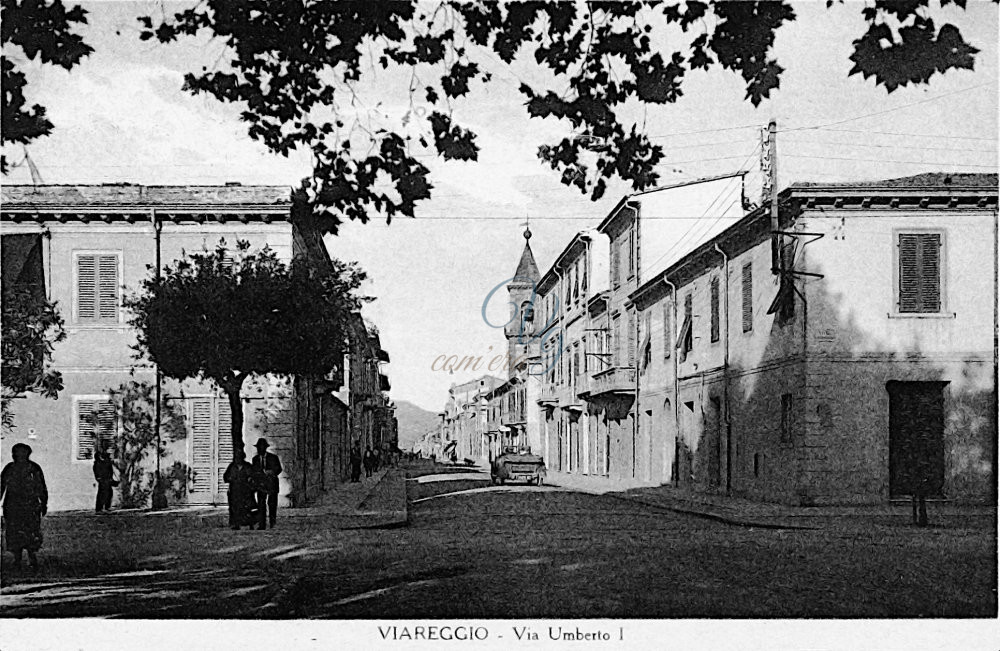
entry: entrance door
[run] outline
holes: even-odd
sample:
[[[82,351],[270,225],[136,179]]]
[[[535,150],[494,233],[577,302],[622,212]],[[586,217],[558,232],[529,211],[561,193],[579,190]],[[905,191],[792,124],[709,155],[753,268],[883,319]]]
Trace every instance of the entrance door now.
[[[232,460],[231,412],[227,401],[211,397],[190,399],[190,465],[193,477],[188,489],[190,503],[225,503],[227,486],[223,478],[224,470]]]
[[[929,495],[941,495],[944,481],[944,401],[943,390],[946,382],[894,382],[886,384],[890,399],[889,414],[889,488],[891,497],[912,495],[922,477],[926,482]]]

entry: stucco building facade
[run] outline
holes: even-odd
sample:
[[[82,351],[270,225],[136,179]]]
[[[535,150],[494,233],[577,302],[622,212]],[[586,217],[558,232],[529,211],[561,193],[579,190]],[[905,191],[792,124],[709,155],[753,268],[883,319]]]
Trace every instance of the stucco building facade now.
[[[16,428],[4,435],[0,452],[7,458],[11,445],[23,441],[31,445],[49,480],[52,510],[93,507],[92,453],[98,441],[112,435],[113,421],[107,424],[108,431],[96,432],[87,424],[108,400],[108,391],[130,380],[153,384],[158,380],[154,365],[134,358],[135,335],[122,302],[156,266],[179,260],[184,254],[214,248],[222,238],[230,248],[243,239],[255,250],[268,245],[284,261],[301,256],[321,269],[331,264],[320,235],[294,219],[290,188],[278,186],[227,186],[7,186],[3,187],[2,225],[5,284],[37,255],[47,298],[57,302],[66,324],[67,338],[55,347],[52,365],[62,373],[65,387],[54,401],[30,394],[12,401]],[[339,388],[354,381],[344,367],[325,378],[267,378],[247,382],[243,390],[244,438],[249,455],[257,437],[266,437],[285,468],[280,480],[280,500],[285,506],[303,504],[344,475],[355,397],[335,395]],[[171,445],[161,465],[183,464],[193,472],[184,497],[189,502],[225,503],[226,486],[221,476],[232,455],[229,405],[219,390],[205,383],[162,381],[163,395],[185,415],[186,436]]]

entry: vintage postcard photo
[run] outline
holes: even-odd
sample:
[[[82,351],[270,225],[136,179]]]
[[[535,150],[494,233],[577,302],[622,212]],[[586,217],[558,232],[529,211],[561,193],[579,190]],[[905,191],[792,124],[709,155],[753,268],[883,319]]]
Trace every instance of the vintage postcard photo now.
[[[717,0],[500,2],[492,0],[2,0],[2,249],[2,547],[0,615],[4,649],[100,649],[133,638],[152,648],[614,648],[997,648],[998,6],[990,0]]]

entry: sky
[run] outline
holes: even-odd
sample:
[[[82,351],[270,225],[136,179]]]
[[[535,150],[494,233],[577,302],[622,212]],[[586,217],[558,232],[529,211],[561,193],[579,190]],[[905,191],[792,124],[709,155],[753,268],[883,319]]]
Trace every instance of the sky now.
[[[431,370],[438,355],[486,356],[507,350],[501,330],[489,327],[482,318],[483,301],[494,287],[512,276],[524,245],[524,221],[530,219],[533,251],[543,274],[575,233],[597,224],[630,188],[618,183],[597,203],[567,187],[534,155],[539,144],[561,140],[569,128],[553,120],[528,119],[516,87],[542,78],[523,61],[507,69],[488,59],[480,61],[494,72],[494,81],[455,103],[455,120],[479,133],[480,157],[474,164],[427,158],[435,197],[419,205],[416,218],[346,224],[326,241],[333,256],[360,262],[371,278],[364,291],[377,298],[365,315],[379,327],[383,346],[390,354],[391,396],[433,411],[443,409],[449,386],[475,376]],[[779,88],[756,109],[745,99],[741,78],[720,70],[689,74],[680,101],[636,114],[668,155],[660,170],[662,184],[746,169],[749,195],[760,192],[759,129],[774,118],[778,124],[779,187],[798,181],[843,181],[898,177],[928,171],[997,171],[997,5],[973,0],[966,12],[950,6],[934,15],[959,26],[967,39],[980,49],[975,70],[936,75],[927,86],[903,88],[891,94],[858,76],[849,77],[851,42],[865,31],[858,2],[826,8],[823,2],[795,3],[797,21],[778,29],[774,54],[786,69]],[[27,148],[45,183],[207,184],[229,182],[297,185],[310,171],[308,155],[276,156],[248,137],[237,107],[182,92],[183,73],[224,65],[226,51],[221,41],[200,37],[165,46],[139,40],[136,16],[169,13],[194,3],[84,2],[91,23],[79,31],[96,51],[70,72],[26,61],[29,101],[44,104],[55,127],[52,134]],[[398,118],[408,107],[398,75],[384,74],[358,89],[366,116]],[[28,167],[21,164],[4,182],[31,183]],[[503,308],[503,291],[495,295],[488,314]],[[698,226],[678,219],[679,234]],[[18,163],[21,152],[12,149],[10,159]]]

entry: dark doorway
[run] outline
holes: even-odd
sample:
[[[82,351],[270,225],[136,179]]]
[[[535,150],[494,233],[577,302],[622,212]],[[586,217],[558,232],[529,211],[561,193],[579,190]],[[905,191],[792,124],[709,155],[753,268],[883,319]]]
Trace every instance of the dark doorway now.
[[[890,497],[911,496],[921,481],[925,482],[928,496],[941,496],[944,482],[944,389],[946,382],[901,382],[893,381],[886,384],[890,399],[889,414],[889,453]]]

